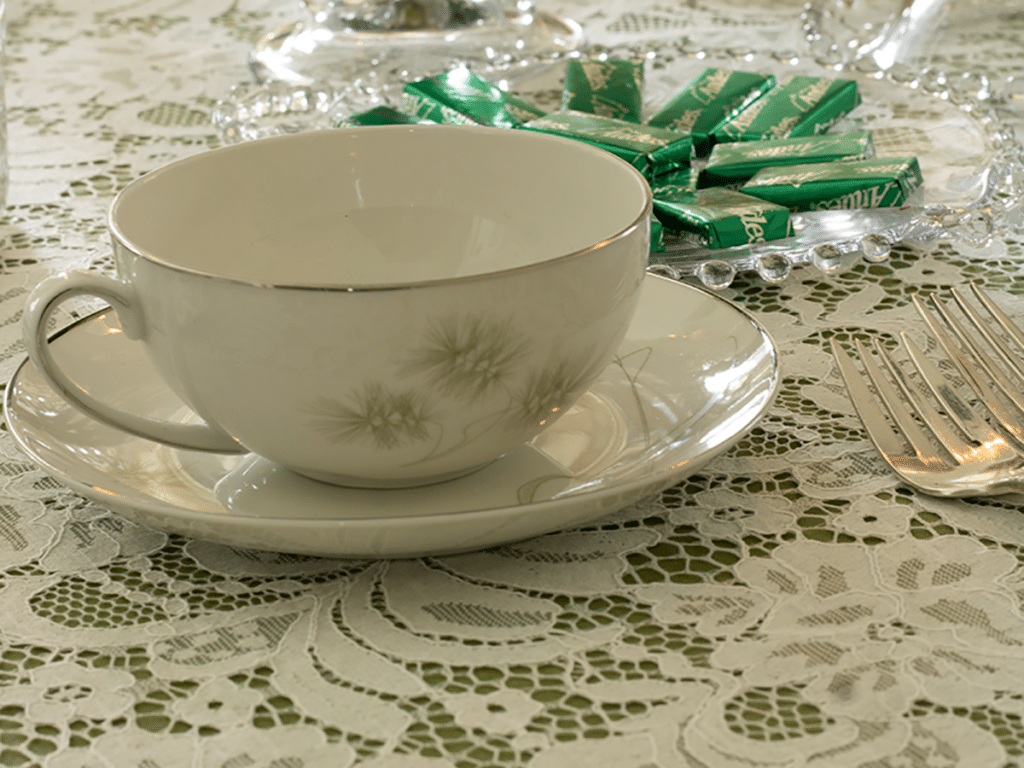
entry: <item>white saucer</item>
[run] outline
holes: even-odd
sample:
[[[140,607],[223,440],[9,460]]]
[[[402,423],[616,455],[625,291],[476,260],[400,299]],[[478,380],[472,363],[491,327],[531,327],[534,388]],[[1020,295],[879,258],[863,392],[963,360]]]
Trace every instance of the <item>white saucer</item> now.
[[[46,385],[28,360],[15,373],[5,394],[7,425],[24,452],[66,486],[131,519],[165,531],[239,547],[333,557],[409,557],[479,549],[583,524],[636,502],[686,478],[737,441],[761,417],[774,398],[780,383],[778,351],[765,330],[742,310],[693,286],[648,274],[640,306],[615,362],[583,399],[537,439],[470,476],[434,486],[401,490],[363,490],[335,487],[301,477],[258,457],[209,454],[168,448],[99,424],[70,407]],[[100,312],[69,327],[51,339],[54,354],[71,377],[98,396],[153,417],[193,420],[193,414],[163,385],[141,346],[122,337],[113,312]]]

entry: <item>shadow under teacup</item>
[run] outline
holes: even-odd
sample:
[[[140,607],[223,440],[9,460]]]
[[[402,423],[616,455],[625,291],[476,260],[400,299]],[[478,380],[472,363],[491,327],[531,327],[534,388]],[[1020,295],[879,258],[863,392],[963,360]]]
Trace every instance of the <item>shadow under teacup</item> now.
[[[420,485],[464,475],[528,441],[567,410],[611,361],[637,305],[649,250],[650,189],[638,171],[612,155],[587,145],[537,133],[463,126],[397,126],[330,130],[272,138],[201,153],[153,171],[121,190],[108,217],[118,277],[76,270],[46,279],[31,294],[23,325],[30,356],[48,382],[70,403],[94,418],[139,436],[185,449],[256,453],[303,475],[337,484],[382,488]],[[124,411],[81,388],[61,372],[48,351],[45,328],[58,303],[82,294],[101,297],[115,309],[124,335],[142,342],[167,385],[207,423],[164,423]]]

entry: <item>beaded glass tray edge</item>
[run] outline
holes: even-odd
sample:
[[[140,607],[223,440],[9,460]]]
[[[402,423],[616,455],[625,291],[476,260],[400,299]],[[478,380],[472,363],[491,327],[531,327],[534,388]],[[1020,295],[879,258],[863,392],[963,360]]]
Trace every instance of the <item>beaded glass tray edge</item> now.
[[[985,3],[954,5],[953,0],[934,0],[928,3],[918,2],[924,13],[914,21],[900,16],[912,10],[887,0],[809,0],[801,14],[802,30],[810,55],[824,67],[853,69],[866,72],[891,69],[901,78],[920,76],[934,82],[936,91],[943,81],[954,91],[981,95],[997,104],[1024,107],[1024,77],[1015,70],[1012,60],[986,53],[991,47],[979,45],[981,40],[992,42],[989,36],[1019,44],[1021,30],[1017,22],[1024,11],[1014,0],[993,0],[986,14]],[[964,19],[943,17],[943,12],[952,9],[969,14],[971,23],[962,29],[958,24]],[[1012,7],[1016,19],[1007,17]]]
[[[689,71],[706,66],[792,74],[851,77],[934,99],[946,109],[956,109],[976,126],[989,151],[984,167],[976,169],[977,182],[969,199],[937,204],[919,203],[897,208],[827,211],[794,215],[795,237],[770,242],[715,250],[696,247],[668,234],[664,252],[652,253],[651,271],[679,279],[693,277],[712,290],[727,287],[739,273],[754,272],[768,283],[784,283],[794,266],[811,265],[826,275],[845,270],[856,258],[878,263],[887,259],[893,246],[903,241],[924,244],[957,239],[975,247],[983,247],[999,234],[1024,228],[1024,148],[1001,118],[990,94],[964,91],[905,70],[853,69],[845,62],[825,67],[809,53],[783,50],[765,53],[742,49],[716,49],[684,39],[676,42],[588,51],[589,58],[632,58],[646,61],[649,87],[659,72]],[[317,84],[298,87],[279,82],[262,85],[239,84],[216,107],[212,118],[225,144],[287,133],[330,128],[339,117],[385,103],[394,103],[394,94],[360,87]],[[521,77],[491,77],[527,100],[541,93],[553,94],[560,79],[560,67],[550,66]],[[648,87],[647,109],[656,108],[664,94]]]

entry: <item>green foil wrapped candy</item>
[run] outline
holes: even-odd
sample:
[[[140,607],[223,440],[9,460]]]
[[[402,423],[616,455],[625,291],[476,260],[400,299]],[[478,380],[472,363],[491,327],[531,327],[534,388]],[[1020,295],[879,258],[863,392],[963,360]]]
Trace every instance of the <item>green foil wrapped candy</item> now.
[[[742,185],[763,168],[812,163],[871,159],[874,155],[874,148],[870,131],[860,131],[849,133],[732,143],[715,145],[700,176],[700,186],[713,186]]]
[[[707,68],[686,86],[678,95],[648,120],[647,124],[687,133],[693,137],[695,156],[705,156],[711,150],[713,134],[734,115],[759,98],[776,84],[775,78],[771,75],[715,68]]]
[[[573,110],[639,123],[642,115],[643,63],[627,60],[610,59],[606,60],[572,60],[567,63],[561,104],[561,110]]]
[[[923,182],[918,160],[914,157],[896,158],[876,158],[871,160],[808,164],[763,169],[741,188],[741,192],[787,207],[793,211],[833,210],[900,206]]]
[[[503,91],[493,84],[464,68],[459,68],[428,79],[407,83],[404,87],[401,103],[401,109],[421,119],[447,124],[474,124],[505,128],[519,128],[526,122],[544,115],[543,111],[516,97]]]
[[[787,208],[724,188],[709,188],[696,192],[690,200],[654,200],[654,212],[667,230],[681,236],[684,240],[713,249],[752,244],[785,238],[793,234],[790,213]]]
[[[714,139],[718,143],[819,135],[825,132],[861,102],[861,97],[855,80],[805,76],[795,76],[784,83],[778,84],[761,98],[753,102],[714,132]]]
[[[656,176],[650,182],[653,198],[663,200],[691,200],[699,188],[699,170],[695,167],[685,167]]]
[[[666,129],[658,128],[571,110],[566,110],[549,114],[525,124],[524,129],[562,136],[587,143],[607,150],[630,162],[649,179],[666,172],[688,166],[692,150],[691,137]]]

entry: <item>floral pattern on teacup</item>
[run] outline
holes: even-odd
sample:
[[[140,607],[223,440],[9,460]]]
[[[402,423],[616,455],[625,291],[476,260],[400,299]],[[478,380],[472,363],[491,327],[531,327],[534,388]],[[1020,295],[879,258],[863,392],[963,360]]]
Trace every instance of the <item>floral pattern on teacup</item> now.
[[[429,448],[424,460],[463,447],[495,427],[517,432],[544,424],[574,401],[607,363],[602,355],[574,353],[540,368],[525,366],[530,344],[516,333],[511,323],[488,318],[450,316],[434,324],[423,336],[422,344],[398,364],[399,378],[420,377],[421,383],[409,387],[372,380],[350,390],[346,398],[321,398],[308,409],[314,415],[310,425],[328,442],[334,444],[363,441],[384,452],[421,443]],[[470,405],[498,395],[501,405],[465,426],[452,445],[444,446],[445,436],[440,417],[446,398],[460,405]]]
[[[517,364],[523,359],[528,347],[521,339],[517,339],[509,324],[476,317],[465,321],[453,316],[437,323],[426,335],[425,344],[403,366],[403,371],[409,375],[425,374],[430,382],[443,394],[474,401],[490,393],[507,382],[514,376]]]
[[[425,399],[415,391],[400,392],[392,390],[377,382],[373,382],[351,393],[351,405],[325,398],[317,402],[312,410],[320,415],[312,424],[322,436],[332,444],[360,440],[370,440],[378,449],[387,450],[412,442],[427,440],[431,433],[431,426],[439,426],[431,421],[431,413]]]

